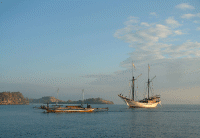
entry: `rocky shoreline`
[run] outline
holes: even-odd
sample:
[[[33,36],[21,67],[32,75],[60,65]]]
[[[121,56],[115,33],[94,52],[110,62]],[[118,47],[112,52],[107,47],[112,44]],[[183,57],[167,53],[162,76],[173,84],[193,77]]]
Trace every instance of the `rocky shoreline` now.
[[[29,102],[28,98],[23,98],[25,97],[21,94],[23,93],[17,92],[1,92],[0,95],[0,105],[28,105],[29,103]]]

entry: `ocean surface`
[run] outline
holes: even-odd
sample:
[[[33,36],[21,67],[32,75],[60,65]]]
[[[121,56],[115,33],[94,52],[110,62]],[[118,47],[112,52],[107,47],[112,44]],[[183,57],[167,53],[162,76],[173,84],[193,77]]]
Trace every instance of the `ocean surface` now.
[[[100,137],[105,138],[105,137],[126,138],[132,137],[151,138],[173,138],[200,138],[200,105],[163,105],[155,109],[130,109],[125,105],[92,105],[92,107],[102,108],[103,107],[109,107],[109,111],[105,111],[90,113],[44,113],[44,110],[32,108],[39,105],[0,105],[0,138],[19,138],[23,137],[44,138],[42,137],[53,138],[96,138]]]

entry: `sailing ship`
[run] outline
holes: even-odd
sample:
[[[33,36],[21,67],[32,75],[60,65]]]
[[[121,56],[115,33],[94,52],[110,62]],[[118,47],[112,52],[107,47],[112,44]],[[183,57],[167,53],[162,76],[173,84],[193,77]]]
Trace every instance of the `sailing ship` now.
[[[157,76],[153,77],[150,81],[149,76],[149,70],[150,68],[148,64],[148,80],[147,84],[148,88],[148,97],[138,101],[137,102],[134,98],[135,93],[134,91],[135,85],[135,81],[140,75],[135,79],[133,75],[131,76],[133,76],[131,82],[132,80],[132,99],[130,98],[126,98],[128,97],[124,96],[121,94],[117,95],[122,99],[123,99],[126,104],[131,108],[153,108],[157,107],[158,104],[161,104],[160,95],[155,95],[150,97],[149,94],[150,82],[152,82],[152,80]]]

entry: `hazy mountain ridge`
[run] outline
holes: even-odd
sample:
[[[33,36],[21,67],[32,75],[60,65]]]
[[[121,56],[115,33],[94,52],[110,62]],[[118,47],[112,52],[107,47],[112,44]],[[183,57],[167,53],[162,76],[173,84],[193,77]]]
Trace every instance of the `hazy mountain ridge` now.
[[[49,102],[50,104],[52,103],[56,103],[57,99],[55,97],[51,96],[47,96],[37,99],[29,99],[29,102],[32,103],[45,103]],[[115,104],[111,101],[108,101],[101,98],[88,98],[90,99],[85,99],[84,101],[85,105],[86,103],[91,104]],[[84,102],[82,100],[74,101],[69,100],[67,101],[59,100],[58,98],[58,103],[63,104],[80,104]]]
[[[55,97],[51,96],[44,96],[44,97],[37,99],[29,99],[29,102],[32,103],[47,103],[47,102],[51,103],[55,103],[57,100]],[[61,100],[58,99],[59,104],[60,102],[64,102],[65,101]]]

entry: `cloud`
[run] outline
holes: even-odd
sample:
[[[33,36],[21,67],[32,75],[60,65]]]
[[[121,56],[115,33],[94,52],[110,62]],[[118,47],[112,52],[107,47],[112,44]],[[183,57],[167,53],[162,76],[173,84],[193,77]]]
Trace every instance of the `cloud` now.
[[[181,4],[180,4],[176,6],[175,7],[179,9],[185,10],[189,9],[190,10],[196,9],[195,8],[187,3],[183,3]]]
[[[200,31],[200,27],[197,27],[197,30]]]
[[[137,17],[131,16],[127,19],[130,19],[124,23],[124,24],[128,26],[134,24],[139,23],[139,18]]]
[[[196,42],[187,41],[179,45],[174,45],[169,43],[165,43],[164,39],[169,40],[178,35],[183,35],[184,33],[180,30],[175,30],[172,28],[176,27],[181,26],[173,17],[169,17],[169,18],[165,20],[165,23],[170,26],[168,26],[161,24],[149,24],[145,22],[138,23],[134,22],[130,27],[130,23],[123,28],[116,31],[114,35],[115,37],[124,41],[130,44],[129,46],[134,48],[135,50],[133,55],[131,54],[130,58],[135,60],[136,61],[141,61],[145,62],[149,60],[166,59],[190,58],[196,57],[200,57],[200,47],[200,43]],[[139,21],[139,19],[136,20]]]
[[[142,22],[141,25],[149,27],[150,25],[148,23],[144,22]]]
[[[155,45],[155,43],[157,43],[161,40],[168,37],[168,36],[173,34],[173,31],[167,26],[160,24],[153,24],[149,25],[148,23],[143,22],[139,24],[139,22],[133,22],[131,25],[130,23],[128,24],[126,23],[124,28],[120,29],[117,30],[114,35],[117,38],[125,41],[128,43],[130,43],[130,46],[136,45],[139,46]],[[129,22],[128,20],[127,22]],[[131,20],[130,22],[132,22]]]
[[[190,19],[194,17],[200,17],[200,13],[196,13],[198,14],[185,14],[181,16],[181,18],[186,19]]]
[[[188,19],[192,18],[196,16],[195,14],[185,14],[181,16],[181,18]]]
[[[163,51],[164,53],[169,55],[171,59],[172,58],[174,59],[177,58],[183,58],[181,57],[187,58],[200,57],[200,43],[196,42],[195,42],[188,41],[180,45],[174,46],[172,46],[167,49]]]
[[[180,35],[184,34],[181,30],[178,30],[174,31],[175,34]]]
[[[194,20],[196,21],[192,21],[197,24],[200,23],[200,21]]]
[[[169,18],[164,21],[169,25],[170,25],[175,28],[176,27],[178,27],[182,25],[172,17],[169,17]]]
[[[159,16],[155,13],[157,12],[151,12],[150,15],[153,16],[157,16],[155,17]]]
[[[133,43],[137,42],[138,43],[144,43],[144,41],[152,42],[156,42],[161,38],[165,38],[172,33],[170,29],[168,27],[161,24],[157,24],[153,26],[146,29],[145,28],[140,30],[138,30],[138,28],[142,28],[140,26],[137,28],[135,27],[137,26],[132,26],[133,28],[126,29],[129,27],[126,27],[122,29],[117,30],[114,36],[120,39],[122,39],[128,42]]]
[[[172,34],[172,31],[170,30],[171,29],[166,26],[161,24],[156,24],[156,27],[154,28],[149,29],[149,32],[153,32],[151,33],[154,34],[160,38],[164,38],[169,37],[167,36]]]

